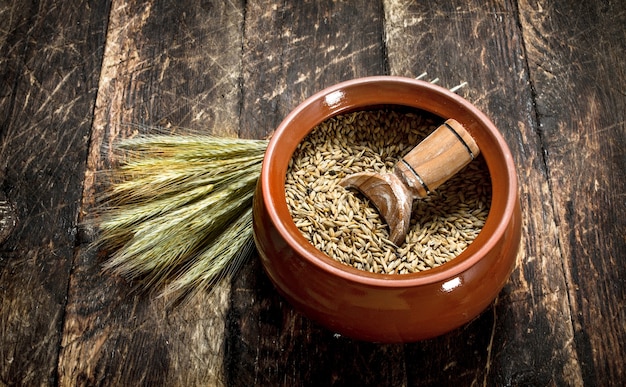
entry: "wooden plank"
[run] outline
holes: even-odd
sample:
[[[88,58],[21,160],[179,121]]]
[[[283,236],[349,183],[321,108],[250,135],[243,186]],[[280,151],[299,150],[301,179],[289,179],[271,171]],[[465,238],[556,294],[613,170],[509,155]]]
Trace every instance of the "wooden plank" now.
[[[0,7],[0,16],[6,23],[0,31],[0,74],[3,76],[0,79],[1,88],[0,99],[0,120],[2,132],[6,131],[5,127],[9,124],[9,120],[11,116],[12,108],[15,103],[15,95],[20,74],[23,65],[25,50],[28,45],[28,37],[32,30],[31,26],[34,18],[37,13],[33,5],[27,6],[11,3],[3,3]]]
[[[626,209],[624,202],[626,158],[623,153],[626,142],[626,64],[623,57],[626,50],[626,2],[521,1],[521,18],[528,55],[528,62],[537,105],[538,132],[543,141],[559,236],[569,288],[576,346],[585,385],[622,385],[626,379],[626,324],[626,269],[622,261],[626,250]]]
[[[547,177],[541,140],[537,133],[537,125],[522,36],[518,23],[516,2],[506,1],[455,1],[422,3],[394,0],[385,2],[386,34],[391,74],[414,76],[424,71],[442,79],[442,85],[451,86],[466,80],[470,85],[460,93],[489,116],[504,135],[514,156],[520,180],[520,194],[523,213],[523,245],[518,258],[517,269],[494,305],[474,323],[441,338],[408,346],[406,362],[413,361],[414,367],[407,366],[410,385],[437,385],[443,381],[460,385],[481,384],[491,385],[560,384],[573,385],[581,383],[581,374],[573,339],[573,330],[567,295],[567,282],[563,271],[554,211],[551,204],[552,194]],[[452,354],[446,359],[441,359],[442,352]],[[467,354],[475,358],[468,362]]]
[[[336,3],[328,0],[315,5],[310,2],[303,4],[285,4],[274,1],[248,3],[247,10],[244,50],[242,122],[242,133],[249,137],[264,137],[275,128],[289,112],[301,102],[316,92],[335,83],[361,76],[380,75],[386,73],[381,31],[382,15],[380,6],[363,1]]]
[[[23,64],[25,51],[28,42],[29,28],[36,14],[32,6],[20,6],[16,4],[7,3],[0,6],[0,17],[6,21],[6,26],[0,30],[0,91],[0,135],[4,135],[8,130],[13,109],[16,102],[15,98]],[[0,245],[11,235],[17,225],[17,212],[16,205],[7,196],[5,192],[6,186],[3,182],[0,191]],[[0,172],[0,181],[4,181],[5,172],[3,168]]]
[[[4,198],[9,203],[14,217],[0,250],[0,379],[2,384],[37,385],[55,384],[57,380],[57,366],[68,284],[76,239],[76,226],[91,123],[91,113],[94,106],[107,22],[107,1],[95,1],[88,4],[82,1],[65,2],[63,8],[53,1],[43,1],[38,3],[3,2],[0,8],[3,24],[0,34],[0,77],[3,86],[0,101],[0,182]]]
[[[385,73],[384,48],[382,44],[383,24],[381,4],[367,1],[339,2],[251,2],[247,4],[244,49],[242,130],[250,137],[263,137],[274,129],[289,111],[306,98],[325,87],[347,79]],[[338,336],[312,322],[298,313],[276,293],[256,258],[233,283],[228,321],[226,350],[228,385],[401,385],[405,383],[403,345],[384,346],[354,341]]]
[[[90,210],[96,185],[94,173],[108,164],[107,155],[101,153],[103,146],[140,128],[125,124],[158,125],[170,132],[182,128],[222,135],[235,135],[239,129],[241,54],[243,11],[241,2],[205,2],[185,1],[173,2],[116,0],[112,3],[108,34],[95,112],[88,172],[85,183],[84,210]],[[118,385],[221,385],[225,312],[228,306],[228,283],[211,294],[201,294],[180,308],[167,308],[166,301],[147,294],[133,292],[132,284],[101,271],[102,257],[84,244],[80,246],[71,280],[59,372],[61,385],[90,385],[104,383]],[[92,230],[85,228],[80,236],[86,244],[93,238]]]
[[[387,386],[406,385],[403,345],[384,345],[354,341],[337,335],[311,321],[294,310],[275,290],[264,273],[259,261],[255,260],[234,283],[231,295],[231,307],[229,312],[226,347],[226,367],[228,385],[255,386],[315,386],[338,385]]]

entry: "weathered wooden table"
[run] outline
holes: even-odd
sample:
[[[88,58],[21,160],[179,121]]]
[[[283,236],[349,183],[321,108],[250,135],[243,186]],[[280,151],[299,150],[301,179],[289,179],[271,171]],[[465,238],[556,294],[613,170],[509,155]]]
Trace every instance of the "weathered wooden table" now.
[[[626,178],[626,60],[626,3],[622,1],[519,0],[414,2],[401,0],[369,1],[212,1],[45,0],[0,1],[0,385],[312,385],[422,386],[427,385],[623,385],[626,381]],[[309,95],[340,81],[363,76],[387,74],[414,77],[425,71],[440,78],[442,86],[470,83],[460,93],[489,115],[507,139],[518,167],[523,211],[523,245],[514,274],[492,306],[473,322],[443,337],[405,345],[385,345],[357,342],[333,334],[298,314],[275,291],[254,258],[234,281],[181,307],[168,309],[161,299],[131,291],[134,285],[100,270],[105,256],[89,245],[96,232],[80,222],[93,205],[94,171],[103,168],[102,145],[130,133],[129,123],[173,128],[182,127],[222,135],[261,139],[274,129],[286,114]]]

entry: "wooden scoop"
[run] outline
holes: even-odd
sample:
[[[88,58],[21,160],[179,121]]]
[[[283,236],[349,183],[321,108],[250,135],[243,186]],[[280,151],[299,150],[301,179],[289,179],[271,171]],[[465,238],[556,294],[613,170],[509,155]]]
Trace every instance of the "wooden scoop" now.
[[[341,180],[340,184],[347,188],[356,188],[371,200],[390,228],[390,240],[397,245],[401,244],[404,240],[409,228],[413,199],[425,197],[468,164],[479,155],[479,149],[474,140],[461,124],[453,119],[449,119],[414,148],[395,165],[392,173],[382,174],[371,172],[363,172],[350,175]]]

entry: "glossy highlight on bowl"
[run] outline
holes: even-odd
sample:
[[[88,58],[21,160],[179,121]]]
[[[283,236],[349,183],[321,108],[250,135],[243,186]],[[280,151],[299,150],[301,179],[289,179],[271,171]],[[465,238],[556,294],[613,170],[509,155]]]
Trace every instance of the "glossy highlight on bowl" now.
[[[264,269],[279,292],[299,311],[333,331],[356,339],[377,342],[411,342],[444,334],[468,322],[477,316],[494,300],[513,270],[521,238],[521,219],[516,172],[511,154],[502,136],[489,119],[469,102],[444,88],[418,80],[389,76],[380,76],[357,79],[337,84],[310,97],[291,112],[277,128],[267,149],[254,200],[254,238]],[[415,274],[382,274],[370,273],[340,264],[311,245],[296,227],[288,210],[285,194],[285,179],[289,161],[297,146],[312,129],[327,119],[340,114],[390,105],[402,106],[424,110],[445,119],[454,118],[462,124],[476,140],[488,167],[492,186],[492,202],[487,220],[479,236],[455,259],[441,266]]]

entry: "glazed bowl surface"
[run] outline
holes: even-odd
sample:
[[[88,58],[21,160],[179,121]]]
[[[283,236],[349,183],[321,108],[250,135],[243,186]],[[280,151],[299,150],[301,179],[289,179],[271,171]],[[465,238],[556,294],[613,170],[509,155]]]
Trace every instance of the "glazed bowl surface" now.
[[[253,203],[254,238],[265,271],[276,288],[296,309],[334,332],[356,339],[377,342],[412,342],[444,334],[474,319],[495,299],[514,269],[521,238],[521,219],[517,178],[511,153],[501,134],[486,116],[465,99],[443,88],[423,81],[393,76],[380,76],[350,80],[325,89],[307,99],[291,112],[276,129],[267,148]],[[468,130],[477,143],[485,160],[491,181],[492,196],[489,214],[480,234],[458,257],[438,267],[413,274],[383,274],[371,273],[344,265],[325,255],[304,238],[292,219],[286,202],[285,181],[289,162],[299,143],[320,123],[334,116],[360,110],[371,109],[383,106],[398,106],[423,110],[445,119],[454,118]]]

